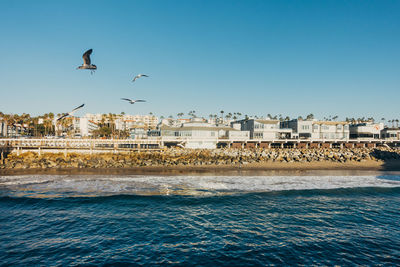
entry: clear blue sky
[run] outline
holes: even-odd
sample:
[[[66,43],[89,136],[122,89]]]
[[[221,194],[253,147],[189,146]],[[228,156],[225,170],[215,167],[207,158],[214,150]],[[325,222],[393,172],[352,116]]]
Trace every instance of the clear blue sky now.
[[[47,112],[62,113],[82,103],[87,105],[77,115],[88,113],[117,113],[169,115],[195,110],[197,114],[206,116],[221,110],[251,115],[282,114],[292,116],[314,113],[318,118],[330,115],[357,117],[361,116],[391,119],[400,117],[400,1],[238,1],[192,0],[172,1],[28,1],[0,0],[0,111],[7,113],[29,113],[35,115]],[[94,76],[88,71],[75,69],[82,63],[82,52],[93,47],[92,62],[99,67]],[[121,101],[121,97],[145,99],[149,102],[132,105]],[[142,78],[134,84],[130,81],[136,73],[147,73],[151,78]]]

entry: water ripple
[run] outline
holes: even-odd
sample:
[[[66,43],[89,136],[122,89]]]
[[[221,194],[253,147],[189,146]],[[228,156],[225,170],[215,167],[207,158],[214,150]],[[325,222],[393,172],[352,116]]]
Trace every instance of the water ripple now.
[[[396,177],[385,179],[369,176],[355,177],[328,177],[300,178],[301,190],[287,190],[290,186],[281,184],[287,181],[294,184],[293,178],[281,177],[250,177],[251,181],[244,181],[245,177],[204,177],[197,181],[195,177],[170,177],[166,180],[169,190],[185,185],[191,194],[167,194],[161,190],[161,177],[150,177],[148,182],[142,177],[67,177],[65,184],[62,176],[45,177],[23,177],[27,183],[17,184],[14,178],[2,179],[0,202],[0,265],[114,265],[127,264],[150,265],[219,265],[223,266],[262,265],[397,265],[400,258],[400,225],[400,188]],[[151,194],[137,194],[137,187],[150,189]],[[213,193],[204,195],[195,193],[197,187]]]

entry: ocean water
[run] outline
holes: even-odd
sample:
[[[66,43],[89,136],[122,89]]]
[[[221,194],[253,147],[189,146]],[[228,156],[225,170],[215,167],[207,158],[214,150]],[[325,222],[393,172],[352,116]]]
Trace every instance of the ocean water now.
[[[0,265],[169,265],[219,265],[223,266],[270,265],[400,265],[400,175],[365,175],[249,176],[200,176],[70,175],[40,175],[0,176]]]

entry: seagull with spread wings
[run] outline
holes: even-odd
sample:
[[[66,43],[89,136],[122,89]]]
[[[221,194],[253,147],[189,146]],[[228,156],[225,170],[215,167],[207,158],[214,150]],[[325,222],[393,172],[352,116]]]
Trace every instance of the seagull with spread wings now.
[[[93,50],[94,49],[89,49],[82,56],[84,64],[76,68],[79,69],[87,69],[91,70],[92,75],[93,73],[97,68],[97,66],[92,64],[91,63],[90,55],[92,54]]]
[[[133,82],[135,82],[138,78],[145,77],[150,77],[147,75],[143,74],[140,74],[136,75],[132,81]]]
[[[78,109],[82,108],[85,104],[83,104],[75,108],[70,112],[69,113],[65,113],[60,117],[56,120],[58,121],[68,116],[72,116]]]
[[[131,104],[135,104],[137,102],[146,102],[146,100],[134,100],[125,98],[121,98],[121,100],[125,100],[129,102]]]

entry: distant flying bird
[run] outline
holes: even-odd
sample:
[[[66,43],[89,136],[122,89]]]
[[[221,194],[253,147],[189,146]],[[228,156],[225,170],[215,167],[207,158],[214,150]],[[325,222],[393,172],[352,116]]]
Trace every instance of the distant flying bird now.
[[[57,119],[57,121],[58,121],[68,116],[72,116],[74,112],[75,112],[79,109],[83,107],[85,104],[83,104],[75,108],[70,112],[68,113],[64,113],[62,116]]]
[[[133,82],[137,81],[135,80],[142,77],[150,77],[148,75],[142,74],[138,74],[137,77],[136,75],[132,81]]]
[[[125,98],[121,98],[122,100],[126,100],[127,101],[131,104],[135,104],[137,102],[146,102],[146,100],[133,100]]]
[[[90,55],[91,55],[93,50],[91,48],[84,53],[82,57],[84,62],[83,65],[79,66],[77,69],[87,69],[91,70],[92,75],[93,73],[97,68],[97,66],[92,64],[91,63]]]

